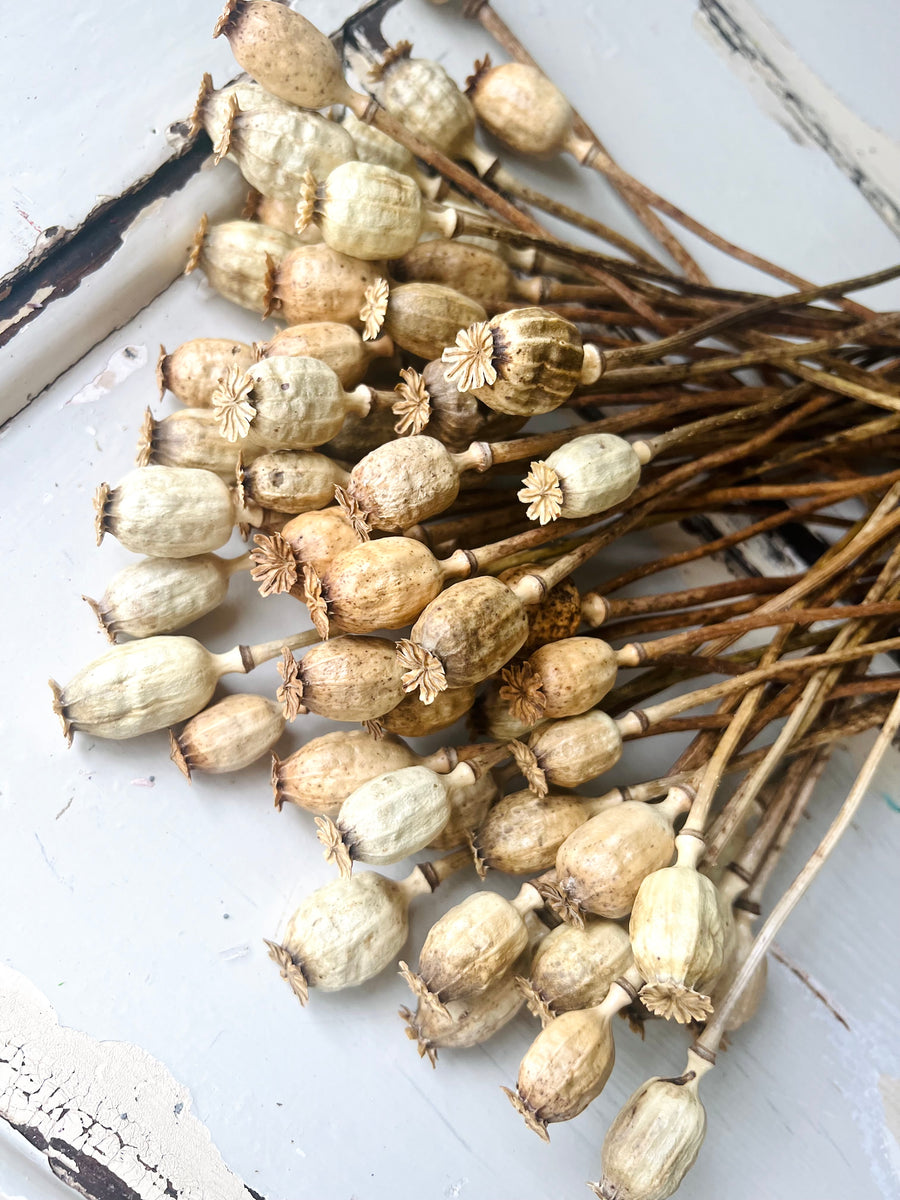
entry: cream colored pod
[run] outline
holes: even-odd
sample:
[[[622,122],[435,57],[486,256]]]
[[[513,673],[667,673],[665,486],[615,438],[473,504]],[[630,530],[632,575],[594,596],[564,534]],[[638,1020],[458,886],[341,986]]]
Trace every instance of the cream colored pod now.
[[[367,290],[365,302],[359,313],[365,327],[364,338],[373,338],[383,330],[399,347],[419,357],[431,360],[439,356],[446,345],[453,342],[460,330],[486,317],[485,310],[478,302],[459,291],[432,282],[413,282],[391,287],[383,277]]]
[[[493,713],[493,721],[502,722],[501,704],[505,704],[512,719],[519,727],[516,737],[540,720],[555,720],[584,713],[598,704],[612,688],[618,673],[618,663],[615,651],[602,639],[590,637],[573,637],[550,642],[533,651],[529,658],[503,670],[500,675],[501,683]]]
[[[528,790],[508,794],[497,802],[470,836],[477,871],[483,879],[488,868],[512,875],[536,874],[553,866],[560,846],[569,835],[589,818],[590,810],[588,798],[565,794],[538,795]]]
[[[232,366],[244,371],[257,361],[253,346],[228,339],[198,338],[181,344],[170,354],[161,346],[157,366],[157,379],[161,397],[167,389],[187,408],[206,408],[211,405],[213,392]]]
[[[136,459],[137,466],[158,465],[207,470],[212,471],[229,481],[233,479],[239,461],[250,462],[262,449],[249,438],[230,440],[223,436],[219,419],[216,413],[208,408],[191,409],[185,408],[158,420],[153,417],[151,410],[147,408],[139,440]]]
[[[300,245],[278,264],[271,277],[271,288],[266,302],[292,326],[300,323],[326,321],[356,324],[368,290],[384,273],[384,264],[380,262],[367,262],[339,252],[324,244]]]
[[[562,93],[536,68],[526,64],[512,62],[476,71],[469,83],[467,91],[479,120],[495,136],[519,153],[535,156],[552,156],[564,148],[572,133],[572,110]]]
[[[646,982],[641,992],[642,1002],[654,1013],[684,1023],[703,1020],[713,1011],[709,992],[725,965],[729,948],[729,928],[714,884],[696,870],[696,863],[703,849],[703,842],[691,835],[681,835],[676,841],[678,856],[674,866],[655,871],[643,880],[634,903],[629,927],[635,963]]]
[[[474,893],[443,915],[429,931],[419,956],[418,973],[413,973],[405,963],[400,964],[402,975],[421,1003],[439,1011],[449,1002],[482,993],[508,970],[527,946],[529,937],[525,916],[544,904],[541,896],[531,884],[525,884],[512,902],[493,892],[485,891]]]
[[[345,163],[331,171],[320,186],[312,172],[307,172],[298,205],[298,230],[302,230],[312,220],[317,224],[327,245],[338,252],[367,261],[400,257],[417,242],[424,223],[423,198],[417,184],[407,175],[384,166],[356,161]]]
[[[335,820],[323,815],[316,819],[319,840],[325,848],[325,860],[336,864],[342,875],[349,876],[354,860],[376,865],[385,865],[397,862],[426,846],[446,825],[452,810],[449,792],[461,783],[474,783],[475,773],[467,763],[460,763],[449,775],[441,776],[423,766],[406,767],[366,782],[345,799]]]
[[[599,433],[575,438],[549,455],[547,460],[532,462],[517,498],[527,506],[527,516],[543,525],[559,518],[575,519],[596,514],[615,506],[632,494],[640,479],[642,459],[629,442],[614,435]]]
[[[540,1018],[544,1025],[560,1014],[568,1011],[589,1008],[602,1002],[614,981],[632,966],[632,954],[627,932],[617,923],[599,918],[586,920],[583,929],[562,925],[551,931],[535,952],[527,978],[520,978],[519,984],[531,1012]]]
[[[605,1137],[602,1150],[602,1177],[598,1183],[590,1185],[601,1200],[666,1200],[675,1193],[698,1157],[706,1133],[706,1113],[699,1096],[699,1080],[713,1065],[689,1050],[687,1069],[680,1078],[651,1078],[633,1093],[614,1120]]]
[[[333,500],[336,486],[344,486],[350,477],[347,471],[325,455],[306,450],[281,450],[259,456],[241,475],[244,494],[254,503],[270,510],[298,515],[308,511],[322,509]]]
[[[633,1001],[634,994],[633,971],[620,982],[613,983],[605,999],[593,1008],[564,1012],[543,1028],[522,1059],[515,1093],[506,1088],[502,1089],[531,1130],[548,1142],[547,1124],[573,1119],[583,1111],[601,1092],[611,1073],[616,1058],[611,1025],[615,1015]]]
[[[430,60],[410,58],[411,44],[401,41],[394,51],[388,53],[379,71],[382,81],[379,98],[385,109],[400,120],[411,132],[451,158],[467,157],[473,152],[480,157],[474,142],[475,114],[469,100],[439,63]]]
[[[271,304],[272,273],[279,263],[302,244],[299,239],[280,230],[249,221],[235,220],[210,227],[205,215],[196,233],[185,271],[187,275],[198,267],[203,271],[210,286],[226,299],[262,315],[267,313]]]
[[[619,761],[622,751],[622,736],[617,722],[602,710],[593,709],[585,713],[540,725],[531,735],[527,744],[515,740],[510,746],[516,761],[531,789],[540,795],[546,794],[549,785],[575,787],[597,777]]]
[[[148,466],[136,469],[124,476],[114,488],[102,483],[94,496],[95,526],[98,546],[106,533],[110,533],[128,549],[136,553],[160,557],[186,558],[217,549],[228,541],[237,522],[258,523],[262,513],[243,510],[233,493],[218,475],[207,470],[158,466]]]
[[[120,634],[141,638],[174,631],[191,623],[217,608],[224,601],[232,574],[249,568],[249,554],[226,561],[210,553],[187,558],[147,558],[125,567],[112,578],[99,602],[84,596],[111,642],[115,642]]]
[[[279,668],[283,681],[277,695],[289,720],[308,711],[333,720],[366,722],[375,721],[396,706],[402,698],[401,670],[392,641],[383,638],[346,636],[331,639],[316,646],[298,662],[287,652]]]
[[[190,782],[192,771],[216,774],[231,773],[240,770],[256,761],[272,748],[283,732],[285,721],[280,706],[266,697],[252,694],[231,695],[206,709],[188,722],[178,735],[170,729],[170,758]]]
[[[291,326],[281,331],[261,347],[263,357],[298,356],[309,357],[323,362],[333,370],[344,388],[352,388],[360,383],[373,359],[389,357],[393,354],[393,345],[390,338],[382,337],[372,341],[363,341],[358,332],[346,324],[330,321],[316,321]]]
[[[325,443],[339,431],[349,413],[367,414],[372,402],[372,390],[362,385],[349,393],[345,392],[336,374],[325,363],[306,357],[277,356],[263,359],[242,375],[236,370],[231,371],[215,394],[213,405],[223,436],[234,442],[251,435],[257,443],[270,450],[311,449]]]

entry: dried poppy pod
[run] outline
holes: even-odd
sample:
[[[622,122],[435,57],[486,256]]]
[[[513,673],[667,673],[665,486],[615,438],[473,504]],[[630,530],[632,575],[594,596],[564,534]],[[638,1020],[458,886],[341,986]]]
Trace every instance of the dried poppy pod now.
[[[339,637],[315,647],[299,663],[287,652],[278,668],[284,681],[277,693],[289,721],[308,711],[333,720],[366,722],[375,721],[398,704],[402,698],[401,668],[397,660],[393,641],[370,637]]]
[[[712,1011],[712,1004],[708,993],[726,964],[730,931],[715,885],[697,871],[696,864],[702,854],[704,843],[692,833],[676,838],[676,865],[658,870],[647,876],[641,884],[631,913],[630,934],[636,966],[646,981],[641,993],[642,1002],[653,1012],[681,1023],[704,1020]]]
[[[521,1061],[515,1093],[506,1088],[502,1089],[531,1130],[548,1142],[547,1124],[572,1119],[579,1114],[600,1094],[611,1073],[616,1058],[611,1025],[615,1016],[633,1001],[640,980],[632,968],[611,986],[605,1000],[592,1008],[565,1012],[545,1026],[531,1045]]]
[[[442,360],[446,367],[446,378],[462,391],[470,391],[494,411],[527,416],[552,411],[567,401],[576,387],[594,383],[602,375],[603,361],[599,349],[591,343],[584,344],[576,327],[559,315],[538,307],[526,307],[498,314],[489,321],[475,324],[458,334],[455,345],[443,349]]]
[[[427,704],[440,690],[479,682],[495,672],[516,653],[527,637],[527,618],[524,605],[512,588],[491,577],[477,577],[454,584],[426,606],[411,630],[410,637],[398,643],[398,654],[404,666],[403,686],[406,691],[419,690],[421,699]]]
[[[616,679],[619,667],[616,653],[602,638],[574,637],[551,642],[537,649],[527,658],[501,671],[498,700],[507,704],[511,718],[528,728],[540,721],[579,715],[594,707],[608,694]]]
[[[395,351],[391,339],[385,336],[372,341],[364,341],[355,329],[346,324],[330,321],[315,321],[288,327],[260,346],[263,357],[297,356],[316,359],[330,367],[345,388],[356,387],[362,380],[373,359],[391,357]]]
[[[158,465],[201,469],[211,471],[229,480],[233,479],[239,460],[249,462],[262,451],[249,437],[233,441],[222,436],[220,422],[215,412],[208,408],[192,409],[184,408],[157,421],[148,406],[139,439],[136,460],[137,466]]]
[[[336,506],[298,515],[286,524],[279,533],[298,569],[307,563],[323,575],[333,560],[344,551],[358,544],[359,534],[343,509]],[[260,579],[267,564],[262,550],[261,539],[256,538],[256,549],[252,552],[254,565],[252,575],[253,579]],[[273,566],[275,561],[283,564],[287,559],[282,552],[276,560],[269,559],[268,565]],[[275,591],[290,590],[290,586],[269,589]],[[298,593],[302,596],[302,586]]]
[[[449,793],[451,812],[447,822],[438,835],[434,837],[428,845],[428,849],[450,850],[467,844],[470,831],[479,826],[499,794],[498,785],[491,772],[487,772],[470,784],[461,784]]]
[[[582,620],[582,610],[580,593],[570,576],[557,583],[537,604],[528,607],[529,634],[520,652],[527,655],[547,643],[571,637],[577,632]],[[524,564],[502,572],[498,577],[509,586],[513,586],[520,580],[537,569],[537,564]]]
[[[147,558],[126,566],[112,578],[99,602],[84,596],[111,642],[115,643],[119,634],[140,638],[172,632],[189,624],[217,608],[225,600],[231,575],[250,567],[250,554],[226,560],[210,553],[187,558]]]
[[[313,739],[283,761],[273,754],[271,780],[277,809],[290,802],[307,811],[330,815],[336,814],[344,800],[362,784],[386,773],[417,765],[439,772],[446,772],[456,765],[455,751],[441,750],[421,758],[406,743],[391,735],[375,738],[364,729],[329,733]]]
[[[482,124],[501,141],[523,155],[552,156],[565,148],[572,137],[573,114],[570,106],[561,92],[536,68],[517,62],[511,62],[494,67],[488,65],[479,70],[470,78],[467,93]]]
[[[488,312],[493,313],[509,296],[512,284],[512,272],[504,260],[491,249],[457,240],[433,239],[416,244],[400,258],[391,264],[392,274],[400,283],[423,282],[438,284],[467,296]]]
[[[624,917],[631,911],[640,886],[647,876],[671,863],[675,845],[674,822],[690,806],[691,793],[676,787],[659,805],[628,801],[603,809],[571,833],[561,845],[556,857],[556,882],[549,902],[561,916],[576,923],[583,920],[586,913],[612,918]]]
[[[226,299],[262,315],[269,312],[272,274],[276,266],[302,244],[299,239],[280,230],[245,220],[236,220],[209,227],[205,214],[196,233],[184,274],[189,274],[199,267],[203,271],[210,286]]]
[[[306,1004],[310,986],[327,992],[357,986],[386,968],[401,950],[408,936],[408,908],[416,897],[433,891],[442,881],[466,864],[458,853],[432,863],[420,863],[405,879],[395,882],[375,872],[360,872],[348,879],[340,878],[316,890],[300,904],[289,922],[283,944],[266,941],[270,954],[301,1004]]]
[[[472,441],[508,438],[518,432],[526,422],[526,418],[495,413],[470,393],[460,391],[445,380],[443,365],[438,359],[427,364],[421,375],[410,367],[400,372],[403,382],[395,388],[400,398],[393,406],[393,411],[400,419],[395,427],[398,434],[416,434],[424,432],[440,441],[452,452],[462,452]]]
[[[486,318],[485,309],[476,301],[459,291],[436,283],[414,282],[392,286],[382,277],[366,291],[365,301],[360,311],[360,318],[364,324],[364,338],[375,338],[383,329],[397,346],[416,356],[430,360],[439,357],[444,347],[453,342],[459,331],[472,323]]]
[[[236,164],[249,184],[263,195],[295,203],[299,195],[305,170],[323,176],[339,165],[357,158],[353,138],[340,126],[314,112],[303,111],[272,96],[255,84],[236,84],[218,93],[205,94],[206,76],[194,117],[201,122],[212,140],[217,164],[224,156]]]
[[[254,221],[282,231],[295,237],[301,245],[320,245],[323,240],[319,231],[315,226],[308,226],[301,235],[296,233],[296,202],[266,197],[254,189],[250,189],[241,214],[242,219]]]
[[[634,445],[612,434],[596,433],[575,438],[550,454],[547,459],[532,462],[517,498],[527,506],[527,517],[544,525],[560,517],[577,519],[602,512],[620,503],[632,493],[640,480],[642,464],[649,461],[650,453],[641,454],[642,447],[646,452],[646,442]]]
[[[348,472],[325,455],[304,450],[282,450],[258,456],[241,474],[241,482],[246,496],[252,502],[273,511],[295,514],[321,509],[333,499],[335,486],[345,485],[349,478]]]
[[[697,1158],[705,1136],[706,1114],[699,1096],[699,1081],[713,1064],[690,1049],[685,1074],[676,1078],[652,1078],[634,1092],[614,1120],[605,1137],[602,1150],[602,1177],[598,1183],[589,1185],[601,1200],[665,1200],[675,1193]]]
[[[595,709],[583,714],[542,725],[530,736],[528,743],[514,742],[512,748],[518,764],[532,790],[544,795],[549,784],[564,787],[575,787],[600,775],[618,762],[622,752],[622,734],[619,723],[600,710]]]
[[[632,954],[627,932],[617,923],[599,918],[586,921],[582,929],[563,924],[551,931],[536,950],[527,977],[520,978],[520,987],[531,1012],[545,1024],[564,1012],[592,1007],[602,1002],[615,980],[632,966]]]
[[[220,774],[235,772],[251,764],[270,751],[283,732],[285,721],[280,706],[266,697],[248,694],[230,696],[206,709],[190,720],[178,734],[170,729],[170,757],[190,782],[192,771]]]
[[[461,472],[484,469],[489,461],[490,450],[479,444],[474,444],[461,454],[452,454],[436,439],[419,435],[387,443],[371,452],[352,469],[348,493],[366,515],[372,527],[387,531],[401,531],[440,513],[452,504],[459,492]]]
[[[316,245],[300,245],[272,268],[268,304],[290,325],[322,321],[331,321],[359,326],[359,311],[365,301],[366,290],[384,275],[384,263],[368,262],[340,253],[323,243]]]
[[[477,689],[475,684],[467,687],[448,689],[440,693],[430,705],[425,705],[417,694],[407,694],[398,706],[382,719],[386,730],[404,737],[423,737],[447,729],[472,709]]]
[[[60,718],[66,738],[71,745],[72,731],[83,731],[93,736],[118,740],[133,737],[185,721],[203,709],[209,701],[220,678],[229,673],[246,674],[256,666],[277,656],[287,646],[308,646],[317,636],[310,632],[253,646],[238,646],[223,654],[213,654],[191,637],[156,636],[117,645],[78,672],[64,689],[50,679],[54,711]]]
[[[755,910],[748,910],[735,905],[733,928],[727,961],[711,992],[711,1002],[714,1012],[726,995],[750,953],[755,939],[753,925],[756,915]],[[728,1014],[724,1027],[726,1033],[736,1030],[755,1016],[765,994],[767,981],[767,960],[764,955],[756,968],[749,982],[741,992]]]
[[[378,866],[397,862],[428,845],[444,828],[452,813],[451,792],[476,782],[480,769],[473,762],[461,762],[448,774],[438,774],[423,766],[411,766],[398,769],[363,783],[344,800],[335,820],[325,816],[316,817],[317,837],[325,848],[325,862],[335,863],[343,876],[350,876],[354,860]]]
[[[369,124],[359,120],[350,108],[344,108],[339,124],[351,135],[355,145],[357,158],[361,161],[386,166],[416,178],[418,173],[413,155],[410,151],[392,138]]]
[[[270,450],[311,449],[324,444],[340,430],[348,413],[366,415],[375,404],[382,402],[388,406],[394,401],[391,393],[380,394],[363,384],[348,393],[344,390],[338,377],[330,367],[314,358],[278,356],[262,359],[242,375],[233,369],[217,389],[213,402],[213,411],[218,418],[223,436],[233,442],[251,436],[255,442]]]
[[[167,389],[187,408],[205,408],[210,407],[214,390],[232,366],[244,372],[257,360],[253,346],[227,339],[209,338],[196,338],[181,344],[169,355],[161,345],[157,368],[157,378],[161,397]]]
[[[535,874],[553,867],[559,847],[571,833],[591,817],[591,804],[587,798],[560,793],[538,796],[528,789],[508,794],[496,803],[470,835],[476,867],[482,879],[489,868],[513,875]]]
[[[418,973],[414,974],[404,962],[400,964],[401,974],[422,1004],[441,1012],[447,1002],[479,994],[484,991],[510,968],[529,943],[526,915],[544,904],[535,887],[528,882],[511,902],[490,891],[475,892],[443,915],[431,928],[420,952]]]
[[[237,496],[216,473],[206,470],[157,466],[147,466],[130,471],[113,489],[104,483],[99,486],[94,498],[96,538],[98,546],[106,533],[111,533],[128,549],[136,553],[160,557],[186,558],[217,549],[228,541],[236,524],[261,524],[263,512],[254,506],[242,507]]]
[[[394,414],[390,408],[375,407],[365,418],[350,414],[338,434],[320,447],[328,454],[345,462],[356,463],[367,454],[388,442],[396,438]]]

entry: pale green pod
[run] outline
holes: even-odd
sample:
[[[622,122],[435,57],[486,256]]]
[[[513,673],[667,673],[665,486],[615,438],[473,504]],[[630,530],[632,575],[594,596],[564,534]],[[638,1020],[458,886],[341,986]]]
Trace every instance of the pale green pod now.
[[[575,438],[549,455],[546,460],[533,464],[518,498],[529,505],[527,516],[544,524],[558,518],[577,519],[602,512],[618,504],[629,496],[637,486],[641,475],[641,459],[628,441],[610,434],[598,433]]]
[[[417,185],[409,176],[386,167],[357,161],[346,163],[332,170],[314,196],[310,193],[306,212],[310,218],[314,217],[326,243],[335,251],[367,261],[399,257],[416,244],[423,226],[422,196]],[[300,211],[299,228],[303,228],[304,209]]]

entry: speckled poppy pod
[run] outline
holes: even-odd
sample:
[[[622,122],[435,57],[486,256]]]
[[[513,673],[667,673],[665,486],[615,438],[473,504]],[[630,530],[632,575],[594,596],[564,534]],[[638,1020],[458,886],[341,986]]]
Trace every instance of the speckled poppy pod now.
[[[230,696],[204,710],[189,721],[179,733],[170,729],[170,758],[190,782],[193,771],[215,774],[232,773],[250,765],[271,750],[282,734],[285,722],[280,706],[263,695],[239,694]]]
[[[233,479],[239,459],[247,463],[262,451],[250,436],[233,441],[223,436],[218,415],[209,408],[190,409],[184,408],[161,419],[156,419],[148,406],[139,438],[136,460],[138,466],[156,465],[202,469],[212,471],[228,480]]]
[[[487,57],[483,63],[477,64],[475,72],[467,82],[467,93],[482,124],[505,144],[523,154],[541,156],[552,156],[564,148],[572,133],[573,114],[568,102],[559,90],[536,68],[517,62],[512,62],[493,67]]]
[[[442,354],[446,377],[462,391],[470,391],[494,411],[527,416],[552,411],[567,401],[576,387],[594,383],[603,372],[603,358],[596,346],[583,343],[576,327],[558,315],[542,308],[528,307],[508,311],[473,325],[458,334],[455,345],[445,348]]]
[[[423,704],[418,694],[411,693],[406,695],[399,705],[382,719],[386,730],[404,737],[423,737],[447,729],[469,712],[474,702],[477,686],[471,685],[466,687],[447,689],[439,694],[430,705]]]
[[[641,993],[642,1002],[653,1012],[681,1023],[703,1020],[713,1011],[709,991],[725,967],[730,947],[730,929],[714,884],[695,869],[705,843],[694,835],[682,835],[676,839],[677,860],[675,865],[658,870],[647,876],[640,885],[631,914],[630,933],[635,963],[646,981]]]
[[[186,558],[217,549],[228,541],[236,524],[260,524],[264,516],[259,508],[243,508],[234,492],[212,471],[161,466],[148,466],[136,469],[124,476],[114,488],[101,483],[94,497],[96,539],[98,546],[106,533],[111,533],[128,549],[136,553],[160,557]]]
[[[651,1078],[631,1095],[609,1128],[602,1149],[602,1177],[598,1183],[589,1185],[600,1200],[666,1200],[675,1193],[698,1157],[706,1132],[706,1113],[699,1096],[699,1081],[713,1064],[690,1049],[685,1074],[676,1078]]]
[[[241,469],[239,477],[246,499],[269,510],[298,515],[311,510],[320,510],[333,499],[335,486],[346,484],[350,476],[347,471],[325,455],[310,451],[296,450],[282,450],[261,455],[245,470]]]
[[[126,566],[112,578],[99,602],[84,596],[111,642],[115,642],[120,634],[140,638],[171,632],[190,624],[218,607],[226,597],[231,576],[250,567],[250,554],[227,560],[211,553],[187,558],[169,558],[151,557]]]
[[[365,300],[366,291],[385,273],[384,262],[366,262],[335,250],[324,244],[300,245],[279,262],[271,260],[265,311],[275,311],[290,325],[323,321],[338,322],[357,326],[361,324],[359,314]]]
[[[578,589],[571,577],[566,577],[553,587],[535,604],[529,606],[527,610],[529,629],[526,641],[521,649],[522,654],[529,654],[548,643],[573,636],[577,631],[582,621],[581,597]],[[513,588],[517,582],[538,568],[538,564],[529,563],[508,569],[500,574],[499,578]]]
[[[590,817],[591,811],[587,798],[561,793],[550,793],[545,796],[539,796],[527,789],[506,795],[493,806],[470,836],[476,868],[481,878],[489,868],[513,875],[535,874],[553,867],[559,847],[567,837]]]
[[[642,462],[646,461],[629,442],[614,435],[599,433],[575,438],[549,455],[547,459],[532,463],[517,498],[527,506],[527,517],[544,525],[561,517],[575,519],[599,513],[613,507],[631,495],[640,480]]]
[[[261,534],[254,537],[254,548],[251,554],[251,577],[258,583],[261,596],[291,592],[299,599],[303,598],[303,567],[307,564],[318,573],[324,574],[336,556],[359,544],[359,536],[343,510],[337,506],[300,514],[287,522],[279,532],[269,535]]]
[[[386,968],[403,948],[408,934],[408,908],[416,897],[433,891],[442,881],[465,865],[464,857],[458,853],[432,863],[420,863],[403,881],[393,881],[373,871],[359,872],[347,879],[339,878],[313,892],[294,912],[282,943],[266,941],[271,956],[296,997],[305,1005],[311,986],[327,992],[357,986]]]
[[[278,264],[303,243],[283,231],[249,221],[236,220],[210,227],[205,214],[196,233],[184,274],[189,274],[199,267],[212,288],[228,300],[262,315],[269,313],[273,272]]]
[[[647,876],[670,863],[675,849],[674,821],[690,806],[691,793],[679,788],[672,790],[666,800],[658,804],[627,801],[602,810],[575,830],[562,842],[556,857],[556,883],[548,902],[560,916],[577,924],[588,913],[609,918],[621,918],[631,911],[640,887]]]
[[[399,399],[393,404],[393,412],[399,418],[394,430],[400,435],[425,433],[442,442],[450,452],[463,452],[474,440],[490,441],[512,437],[526,422],[526,418],[495,413],[470,393],[460,391],[445,380],[443,364],[438,359],[428,363],[421,374],[412,367],[401,370],[401,383],[395,387]]]
[[[383,329],[399,347],[416,356],[430,360],[439,357],[444,347],[455,339],[460,329],[486,317],[485,309],[466,295],[451,288],[430,282],[415,282],[391,286],[383,277],[367,290],[365,302],[359,314],[365,328],[364,338],[373,338]]]
[[[530,1010],[544,1025],[563,1012],[589,1008],[602,1002],[614,981],[632,966],[631,948],[627,932],[617,923],[599,918],[586,920],[583,928],[562,925],[551,931],[536,950],[527,976],[520,977],[519,985]]]
[[[618,669],[616,652],[600,638],[574,637],[550,642],[534,651],[529,657],[501,670],[496,705],[492,706],[490,731],[511,720],[520,724],[523,731],[546,719],[554,720],[583,713],[597,705],[608,693],[616,680]]]
[[[509,296],[513,274],[505,261],[491,249],[461,241],[439,238],[421,242],[408,251],[404,256],[391,264],[392,275],[401,283],[417,282],[438,284],[464,295],[492,314]]]
[[[333,370],[344,388],[355,387],[361,382],[373,359],[391,357],[394,352],[393,342],[386,335],[373,341],[364,341],[355,329],[346,324],[332,321],[317,321],[289,326],[258,347],[263,357],[298,356],[313,358],[323,362]]]
[[[601,710],[594,709],[583,714],[548,723],[531,734],[527,743],[513,741],[510,748],[531,789],[539,794],[546,794],[549,785],[575,787],[598,776],[618,762],[622,752],[622,736],[617,722]]]
[[[209,408],[214,391],[231,367],[236,367],[243,371],[249,368],[257,359],[253,346],[228,339],[208,338],[196,338],[181,344],[169,355],[161,345],[157,368],[157,379],[161,397],[168,389],[186,408]]]
[[[527,946],[529,937],[525,916],[543,905],[542,898],[532,884],[524,884],[515,900],[509,901],[496,893],[485,891],[474,893],[443,915],[431,928],[420,952],[418,973],[413,973],[405,962],[400,964],[401,974],[421,1003],[442,1012],[447,1002],[482,993],[512,966]]]
[[[545,1026],[527,1051],[521,1063],[515,1093],[506,1087],[502,1089],[531,1130],[549,1142],[548,1124],[572,1119],[583,1111],[602,1091],[612,1071],[615,1059],[612,1022],[616,1014],[633,1002],[640,979],[632,967],[611,986],[605,1000],[591,1008],[565,1012]]]
[[[392,641],[370,637],[337,637],[317,646],[298,663],[287,650],[278,668],[283,680],[277,696],[289,721],[305,711],[340,721],[375,722],[399,703],[404,694],[400,679],[401,671]]]

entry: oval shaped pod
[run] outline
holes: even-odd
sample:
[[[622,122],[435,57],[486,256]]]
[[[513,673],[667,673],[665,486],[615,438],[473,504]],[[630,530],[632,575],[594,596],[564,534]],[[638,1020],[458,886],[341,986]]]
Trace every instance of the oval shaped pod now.
[[[517,62],[510,62],[478,72],[473,78],[468,93],[478,118],[491,133],[517,152],[531,156],[552,156],[564,148],[572,132],[573,111],[565,97],[540,70],[533,66]]]
[[[357,330],[346,324],[333,321],[312,321],[304,324],[292,325],[279,332],[261,347],[264,357],[309,357],[323,362],[333,370],[344,388],[354,387],[361,382],[373,358],[390,357],[394,350],[389,337],[381,337],[374,341],[364,342]]]
[[[383,638],[343,636],[331,639],[310,649],[298,665],[298,677],[302,685],[302,704],[311,711],[334,720],[363,722],[376,719],[389,711],[399,703],[404,694],[400,677],[402,670],[396,656],[394,643]]]
[[[366,290],[384,274],[384,263],[368,262],[340,253],[324,243],[316,245],[300,245],[283,258],[273,276],[271,299],[289,325],[322,321],[340,322],[360,327],[359,313],[365,301]]]
[[[440,591],[444,581],[444,573],[439,562],[426,546],[410,538],[387,537],[357,545],[334,561],[322,581],[322,594],[327,603],[329,620],[338,628],[350,633],[369,633],[379,629],[398,629],[415,620],[424,608]]]
[[[629,442],[614,435],[599,433],[575,438],[549,455],[546,460],[532,464],[518,498],[528,505],[527,516],[544,524],[559,517],[576,519],[600,513],[615,506],[632,494],[640,481],[642,460]]]
[[[342,509],[337,506],[300,514],[285,524],[281,531],[282,537],[289,543],[298,566],[307,563],[320,575],[324,575],[333,560],[345,551],[359,544],[357,535],[350,521]]]
[[[382,722],[388,731],[404,737],[423,737],[450,727],[470,710],[475,699],[477,684],[459,688],[448,688],[438,694],[431,704],[425,704],[417,693],[408,693],[398,706],[385,715]]]
[[[137,462],[138,466],[157,465],[197,469],[212,471],[229,481],[233,480],[238,461],[249,462],[262,451],[250,436],[233,441],[223,436],[218,416],[209,408],[192,409],[184,408],[157,421],[147,408],[138,447]]]
[[[348,490],[366,514],[374,527],[387,531],[399,531],[408,528],[444,511],[455,499],[459,490],[459,474],[451,455],[437,439],[419,435],[390,442],[370,452],[353,469]]]
[[[348,472],[324,455],[310,451],[298,450],[283,450],[258,456],[243,472],[243,485],[246,493],[254,502],[267,509],[299,515],[310,510],[318,510],[333,501],[335,485],[345,485],[349,478]]]
[[[157,378],[161,392],[167,389],[187,408],[207,408],[211,405],[213,393],[233,366],[244,372],[257,360],[252,346],[229,339],[197,338],[181,344],[169,355],[162,346],[157,366]]]
[[[622,748],[621,734],[615,721],[601,710],[592,710],[585,714],[560,720],[540,727],[529,739],[528,746],[548,783],[563,787],[575,787],[597,777],[616,763],[621,756]]]
[[[294,251],[303,246],[298,239],[280,230],[249,221],[237,220],[208,227],[202,222],[188,263],[187,272],[199,267],[203,271],[210,286],[226,299],[262,315],[269,311],[271,294],[271,267],[276,267]]]
[[[314,218],[327,244],[338,252],[367,261],[374,261],[399,257],[419,240],[423,219],[422,196],[417,185],[408,175],[380,165],[356,161],[345,163],[331,171],[316,192]]]
[[[618,923],[600,918],[586,920],[583,929],[563,924],[549,933],[535,952],[527,980],[527,997],[530,1010],[545,1022],[564,1012],[592,1007],[602,1002],[613,982],[632,965],[631,947],[627,932]]]
[[[440,64],[432,60],[409,58],[409,44],[401,44],[383,67],[381,100],[385,108],[415,134],[451,158],[459,157],[472,143],[475,124],[475,114],[470,101]]]
[[[456,290],[431,282],[412,282],[390,288],[386,303],[382,328],[395,344],[410,353],[427,360],[438,359],[446,345],[452,345],[459,331],[477,321],[482,321],[487,317],[484,308],[476,301]]]
[[[231,491],[218,475],[206,470],[157,466],[148,466],[136,469],[124,476],[114,488],[102,484],[95,498],[96,524],[98,545],[106,531],[114,535],[126,548],[136,553],[162,557],[189,557],[219,548],[229,540],[235,521],[235,505]]]
[[[286,801],[310,812],[332,815],[336,814],[344,800],[363,783],[392,771],[415,765],[418,757],[403,741],[390,735],[376,739],[363,729],[328,733],[314,739],[282,761],[273,755],[272,780],[276,806],[279,810]]]
[[[495,804],[473,835],[473,845],[481,873],[486,867],[512,875],[537,874],[553,866],[560,846],[568,836],[588,819],[589,810],[578,796],[552,793],[542,797],[527,789],[509,794]]]
[[[393,274],[401,282],[427,282],[441,285],[462,294],[489,312],[493,312],[507,297],[513,275],[506,263],[493,250],[455,240],[439,238],[421,242],[392,264]]]
[[[235,772],[255,762],[272,748],[283,732],[285,721],[280,706],[266,697],[249,694],[231,695],[204,710],[188,722],[178,735],[170,731],[171,758],[190,781],[192,771],[219,774]]]
[[[450,451],[463,452],[474,440],[494,441],[513,437],[523,426],[528,418],[495,413],[469,392],[462,392],[445,378],[443,364],[436,356],[423,370],[422,377],[429,399],[429,419],[422,431],[444,443]]]

